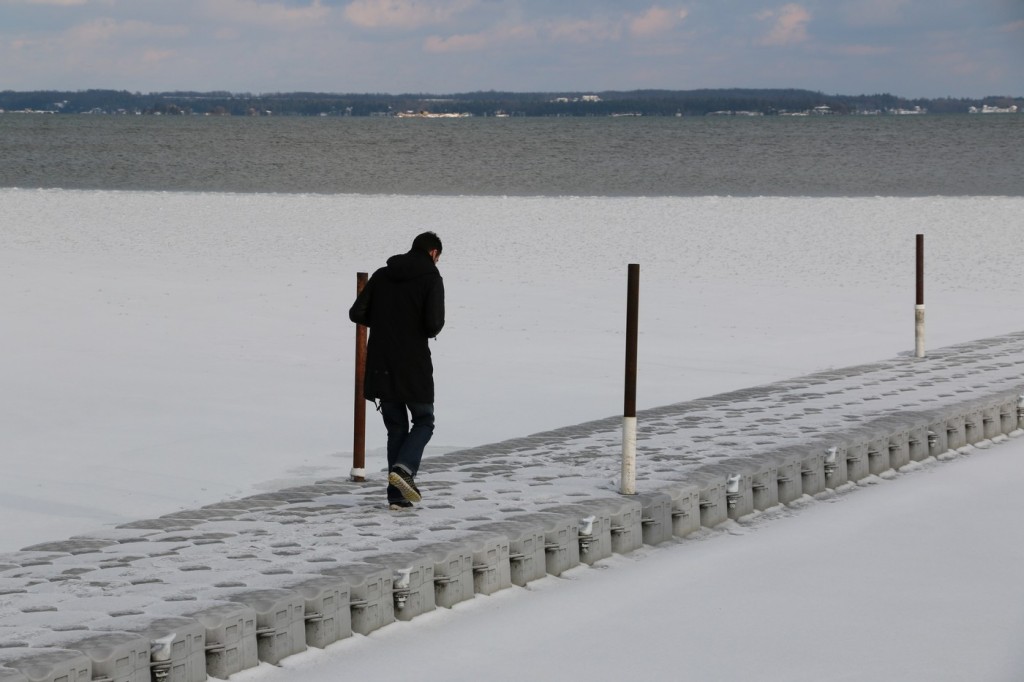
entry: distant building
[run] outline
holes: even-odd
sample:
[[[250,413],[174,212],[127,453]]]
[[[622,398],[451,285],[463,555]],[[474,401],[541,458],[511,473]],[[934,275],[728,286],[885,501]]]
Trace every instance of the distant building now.
[[[920,106],[916,106],[912,109],[898,108],[888,110],[888,113],[896,115],[922,115],[927,113],[927,109],[923,108]]]
[[[571,98],[563,96],[552,99],[551,102],[556,103],[573,103],[578,102],[595,103],[603,101],[598,95],[584,95],[580,97]]]
[[[1019,110],[1015,104],[1008,107],[1001,107],[986,105],[984,105],[980,108],[972,106],[969,109],[969,113],[975,114],[976,113],[988,114],[999,113],[1017,113]]]
[[[759,116],[763,116],[763,112],[757,111],[741,110],[737,111],[729,110],[721,110],[717,111],[709,112],[705,116],[745,116],[750,117]],[[681,116],[681,114],[677,112],[676,116]]]

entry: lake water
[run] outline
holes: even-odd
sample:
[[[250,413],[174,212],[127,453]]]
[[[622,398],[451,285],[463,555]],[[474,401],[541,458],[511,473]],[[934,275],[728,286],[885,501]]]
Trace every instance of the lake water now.
[[[273,193],[535,196],[1024,196],[1024,115],[646,118],[456,119],[130,117],[8,114],[0,116],[0,187]]]

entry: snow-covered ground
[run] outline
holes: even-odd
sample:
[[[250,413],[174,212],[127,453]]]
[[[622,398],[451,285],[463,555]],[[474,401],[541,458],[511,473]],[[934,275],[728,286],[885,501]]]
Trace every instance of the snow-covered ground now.
[[[640,407],[650,407],[895,355],[913,348],[914,233],[926,234],[928,345],[933,347],[1021,330],[1024,272],[1020,265],[1022,198],[535,198],[249,195],[0,190],[0,268],[2,457],[0,551],[312,479],[346,475],[351,467],[353,327],[346,319],[358,271],[371,271],[427,228],[442,235],[449,323],[433,347],[438,386],[436,450],[477,445],[616,414],[621,410],[626,264],[641,263]],[[380,671],[388,648],[409,645],[416,661],[441,665],[419,679],[511,679],[541,667],[603,679],[664,674],[679,679],[863,679],[1019,679],[1024,667],[1010,652],[1024,633],[1019,524],[1009,522],[1022,507],[1009,481],[1020,480],[1021,443],[1017,441],[802,509],[606,563],[608,570],[578,569],[569,581],[549,578],[530,591],[514,590],[289,660],[311,682],[334,669]],[[368,470],[380,469],[383,432],[370,411]],[[274,668],[244,674],[279,679]]]

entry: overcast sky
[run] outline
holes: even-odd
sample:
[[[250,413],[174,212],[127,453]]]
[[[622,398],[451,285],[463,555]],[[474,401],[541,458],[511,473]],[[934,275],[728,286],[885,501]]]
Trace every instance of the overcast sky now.
[[[837,94],[888,93],[909,97],[1024,95],[1024,0],[692,0],[684,3],[671,0],[0,0],[0,90],[113,88],[144,92],[168,90],[222,90],[258,93],[292,91],[418,93],[449,93],[482,90],[561,92],[654,88],[797,87]]]

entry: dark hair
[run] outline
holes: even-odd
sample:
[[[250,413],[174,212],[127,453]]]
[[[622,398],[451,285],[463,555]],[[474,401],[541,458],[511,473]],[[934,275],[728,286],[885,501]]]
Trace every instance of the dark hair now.
[[[420,250],[427,253],[436,249],[440,255],[443,249],[441,239],[433,232],[423,232],[414,239],[412,246],[414,250]]]

